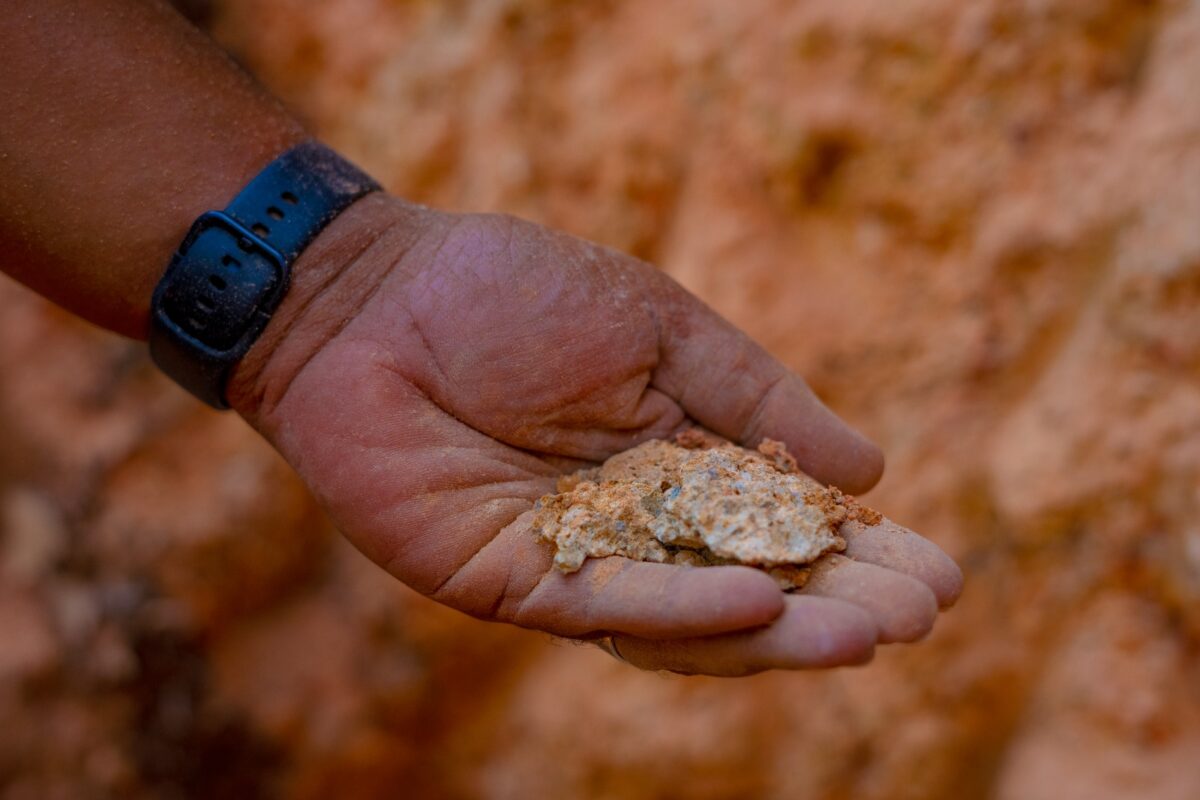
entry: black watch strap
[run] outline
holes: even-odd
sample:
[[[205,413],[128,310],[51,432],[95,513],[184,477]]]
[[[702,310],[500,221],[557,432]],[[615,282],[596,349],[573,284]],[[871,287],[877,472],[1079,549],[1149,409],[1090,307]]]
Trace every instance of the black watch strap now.
[[[359,198],[381,187],[369,176],[325,146],[311,140],[293,147],[266,166],[222,212],[210,211],[196,219],[155,290],[151,308],[150,351],[154,362],[180,385],[215,408],[227,408],[224,389],[230,371],[256,341],[288,289],[292,263],[312,240],[339,214]]]

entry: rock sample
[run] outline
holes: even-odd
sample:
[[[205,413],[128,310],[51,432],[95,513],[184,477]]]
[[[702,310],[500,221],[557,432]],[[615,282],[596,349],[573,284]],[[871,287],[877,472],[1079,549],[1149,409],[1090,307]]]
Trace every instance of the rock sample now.
[[[555,566],[566,573],[578,570],[586,558],[618,555],[642,561],[694,565],[744,564],[767,570],[786,591],[802,587],[807,578],[809,565],[825,553],[843,551],[845,544],[837,529],[850,518],[874,525],[881,517],[832,487],[825,487],[801,471],[781,443],[765,439],[754,452],[694,429],[680,434],[673,442],[653,440],[614,456],[601,465],[560,478],[559,493],[539,499],[532,526],[537,534],[556,546]]]

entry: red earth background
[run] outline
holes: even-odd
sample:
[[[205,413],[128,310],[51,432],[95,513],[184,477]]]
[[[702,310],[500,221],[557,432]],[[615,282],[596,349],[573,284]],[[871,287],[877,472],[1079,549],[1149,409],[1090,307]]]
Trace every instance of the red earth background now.
[[[449,209],[510,211],[625,250],[658,264],[802,373],[833,407],[884,445],[889,473],[868,502],[940,543],[965,567],[967,592],[922,646],[884,648],[866,669],[721,680],[639,673],[594,650],[459,616],[394,583],[337,537],[288,467],[235,416],[205,411],[153,371],[141,346],[89,328],[7,281],[0,293],[0,798],[584,798],[1079,799],[1200,797],[1200,57],[1200,5],[1179,0],[911,0],[907,2],[754,0],[338,0],[245,0],[188,4],[223,44],[324,136],[405,197]]]

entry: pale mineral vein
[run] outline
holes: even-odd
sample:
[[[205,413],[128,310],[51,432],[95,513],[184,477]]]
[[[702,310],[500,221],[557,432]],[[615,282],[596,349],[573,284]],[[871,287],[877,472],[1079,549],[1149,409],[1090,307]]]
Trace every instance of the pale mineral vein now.
[[[614,456],[599,467],[577,473],[561,482],[559,494],[544,496],[537,505],[532,528],[557,548],[553,563],[564,572],[578,571],[586,558],[619,555],[643,561],[704,565],[738,563],[767,568],[786,589],[802,584],[805,571],[788,568],[808,565],[823,554],[845,548],[836,528],[856,509],[851,500],[805,476],[779,443],[766,441],[757,452],[707,438],[684,437],[682,445],[656,439]]]

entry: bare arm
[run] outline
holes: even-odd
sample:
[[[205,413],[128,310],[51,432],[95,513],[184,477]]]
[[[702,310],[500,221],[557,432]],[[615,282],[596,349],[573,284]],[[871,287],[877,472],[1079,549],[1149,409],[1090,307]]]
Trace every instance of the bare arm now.
[[[61,305],[98,324],[132,337],[145,338],[150,295],[170,256],[194,218],[208,209],[222,208],[250,177],[282,150],[303,137],[302,127],[203,36],[164,3],[122,0],[8,0],[0,30],[0,250],[2,270]]]

